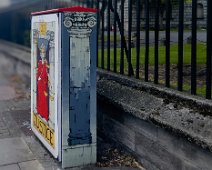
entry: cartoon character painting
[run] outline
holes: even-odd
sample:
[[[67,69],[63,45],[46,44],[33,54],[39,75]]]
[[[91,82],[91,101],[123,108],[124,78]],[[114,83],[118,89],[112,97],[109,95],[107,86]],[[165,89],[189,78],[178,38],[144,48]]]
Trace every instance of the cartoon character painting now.
[[[32,60],[33,70],[33,110],[36,117],[42,121],[47,126],[53,130],[55,127],[55,103],[54,98],[56,93],[55,88],[55,32],[55,22],[38,22],[33,25],[34,29],[33,30],[33,56]]]
[[[48,54],[49,44],[48,40],[42,38],[38,40],[38,57],[39,57],[38,61],[37,80],[37,111],[40,116],[44,119],[44,121],[48,122],[49,118],[49,86],[50,82],[49,75],[49,68],[47,56]]]
[[[58,98],[58,91],[57,87],[59,86],[59,73],[57,69],[59,64],[55,63],[59,60],[58,49],[58,16],[54,14],[51,15],[39,16],[35,16],[32,18],[31,47],[31,96],[31,120],[32,130],[36,135],[54,156],[56,159],[58,156],[58,148],[59,144],[58,139],[58,102],[54,99]]]

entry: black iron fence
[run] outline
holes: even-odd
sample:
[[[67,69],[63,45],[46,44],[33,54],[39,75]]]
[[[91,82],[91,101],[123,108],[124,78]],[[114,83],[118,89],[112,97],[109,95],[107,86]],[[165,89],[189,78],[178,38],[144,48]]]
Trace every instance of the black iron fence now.
[[[99,12],[98,15],[98,48],[97,66],[106,70],[136,78],[148,82],[152,82],[156,84],[161,84],[169,88],[174,88],[180,91],[187,91],[194,95],[198,94],[206,96],[207,99],[211,99],[211,73],[212,25],[212,2],[208,0],[201,0],[202,5],[196,0],[104,0],[37,0],[34,4],[28,7],[14,9],[0,15],[0,20],[6,24],[0,26],[0,38],[4,38],[8,40],[28,45],[30,44],[29,39],[22,37],[29,37],[30,29],[30,12],[60,7],[65,7],[77,5],[97,8]],[[17,27],[18,22],[21,28]],[[20,16],[20,20],[16,18]]]
[[[201,5],[195,0],[190,1],[182,0],[167,0],[163,1],[157,0],[153,1],[145,0],[106,0],[96,2],[99,9],[99,17],[98,60],[98,67],[111,71],[122,74],[149,82],[153,82],[156,84],[163,84],[167,87],[175,88],[181,91],[187,91],[194,95],[198,94],[206,96],[207,99],[211,99],[211,69],[212,29],[212,1],[206,0]],[[197,17],[201,14],[201,18]]]

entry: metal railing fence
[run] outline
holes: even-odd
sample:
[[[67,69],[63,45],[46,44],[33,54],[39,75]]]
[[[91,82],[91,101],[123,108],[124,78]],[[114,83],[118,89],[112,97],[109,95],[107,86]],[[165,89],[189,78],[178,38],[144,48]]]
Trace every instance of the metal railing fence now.
[[[97,66],[106,70],[136,78],[148,82],[152,82],[156,84],[161,84],[169,88],[174,88],[180,91],[188,91],[194,95],[199,94],[204,95],[207,99],[211,99],[211,74],[212,24],[212,2],[208,0],[202,1],[202,5],[196,0],[156,0],[152,1],[148,0],[42,0],[36,6],[36,10],[43,10],[54,8],[81,5],[79,6],[98,8],[98,31]],[[2,37],[7,40],[29,45],[30,41],[28,39],[18,40],[22,37],[29,37],[30,29],[30,16],[26,14],[23,10],[17,9],[17,11],[10,12],[1,15],[0,19],[7,24],[1,27]],[[20,25],[20,30],[18,30],[17,23],[23,23],[23,17],[25,23]],[[27,10],[35,10],[33,7],[24,9]],[[199,13],[205,16],[198,17]],[[18,33],[11,32],[10,28]],[[20,20],[16,17],[22,16]],[[26,25],[23,29],[22,25]],[[205,9],[198,9],[202,7]],[[204,28],[205,30],[199,29]]]
[[[157,0],[153,1],[145,0],[105,0],[96,2],[99,9],[99,27],[98,50],[98,67],[121,74],[123,74],[143,80],[147,82],[151,81],[157,84],[163,84],[167,87],[175,88],[180,91],[189,91],[192,95],[200,94],[205,95],[206,99],[211,99],[211,69],[212,27],[212,2],[208,0],[204,3],[207,12],[202,21],[198,17],[198,4],[197,0],[188,1],[184,0],[180,0],[173,3],[174,0],[167,0],[163,1]],[[199,34],[203,34],[204,43],[197,38]],[[185,38],[189,35],[190,41],[188,45],[185,41]],[[202,31],[201,27],[206,29]],[[190,17],[189,21],[186,17]],[[161,17],[161,12],[164,15]],[[163,40],[160,39],[163,35]],[[175,40],[172,39],[175,35]],[[187,60],[189,57],[189,63]]]

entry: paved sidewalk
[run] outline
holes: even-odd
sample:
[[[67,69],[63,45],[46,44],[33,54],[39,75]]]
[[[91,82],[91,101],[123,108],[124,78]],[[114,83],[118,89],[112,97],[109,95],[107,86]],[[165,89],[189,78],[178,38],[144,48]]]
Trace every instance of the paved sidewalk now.
[[[61,166],[59,162],[52,157],[49,153],[38,140],[34,135],[31,130],[30,123],[30,89],[22,82],[18,76],[4,76],[0,73],[0,170],[60,170]],[[122,167],[116,168],[108,168],[88,167],[83,168],[72,168],[72,170],[81,170],[79,169],[88,170],[108,170],[132,170],[133,168]]]
[[[31,132],[29,119],[30,121],[30,103],[29,96],[27,97],[23,89],[24,86],[18,77],[14,76],[9,76],[5,77],[0,73],[0,170],[43,170],[44,168],[40,163],[38,155],[35,154],[30,147],[31,147],[37,143],[38,145],[38,142],[33,136]]]

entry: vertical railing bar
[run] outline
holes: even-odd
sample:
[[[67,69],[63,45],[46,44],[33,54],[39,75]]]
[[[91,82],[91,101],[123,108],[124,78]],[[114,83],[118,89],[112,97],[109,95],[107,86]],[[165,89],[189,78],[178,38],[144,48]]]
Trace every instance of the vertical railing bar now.
[[[121,54],[120,59],[120,74],[124,74],[124,0],[121,0],[121,31],[120,29],[121,35],[121,51],[120,56]]]
[[[178,38],[178,89],[179,91],[183,91],[183,52],[184,46],[183,48],[184,42],[183,43],[184,33],[184,0],[179,0],[179,24],[178,31],[179,29]]]
[[[120,31],[120,34],[122,37],[123,42],[122,40],[123,45],[122,43],[125,53],[126,53],[126,58],[128,63],[129,61],[128,53],[129,54],[127,47],[127,43],[125,39],[124,30],[124,2],[122,2],[123,6],[120,8],[123,8],[123,10],[121,10],[122,21],[121,21],[119,16],[117,12],[116,15],[117,21],[116,19],[117,25]],[[132,64],[132,63],[128,65],[130,65],[130,69],[131,75],[134,75],[133,66],[132,68]],[[112,8],[110,8],[113,13],[114,11],[113,6],[110,7]],[[122,23],[123,25],[123,31],[122,28]],[[124,57],[124,54],[123,55]],[[121,68],[121,65],[120,66]]]
[[[197,37],[197,0],[192,0],[192,39],[191,56],[191,94],[196,94],[196,53],[197,41],[196,43]]]
[[[156,0],[157,4],[156,2],[156,6],[155,21],[155,49],[154,53],[155,55],[154,68],[155,66],[154,71],[154,83],[157,84],[158,84],[158,49],[159,33],[159,12],[160,0]]]
[[[131,41],[132,25],[132,0],[128,0],[128,76],[131,76],[132,74],[130,69],[131,65]]]
[[[94,0],[91,0],[91,8],[95,7],[94,6]],[[98,3],[98,2],[97,1],[97,3]]]
[[[120,18],[117,12],[116,13],[116,19],[117,25],[120,31],[120,34],[122,38],[122,45],[121,45],[123,48],[126,54],[127,63],[129,61],[128,54],[127,43],[125,39],[124,33],[124,5],[120,7],[123,8],[123,10],[121,10],[121,21]],[[132,68],[132,64],[131,62],[130,68],[132,75],[134,75],[133,66]],[[113,13],[114,11],[113,6],[110,7],[112,8],[110,8]],[[124,4],[124,2],[121,2],[121,4]],[[120,63],[120,67],[121,69],[121,65]],[[124,54],[123,55],[124,57]],[[124,63],[124,60],[123,61]]]
[[[98,43],[99,37],[99,32],[100,28],[99,30],[100,26],[100,18],[99,5],[99,1],[95,2],[98,4],[96,4],[97,12],[97,38],[96,36],[97,40],[96,38],[97,46],[96,50],[97,49],[96,53],[97,59],[96,57],[97,62],[96,60],[96,65],[98,68],[99,64],[98,66],[99,58],[99,52],[98,54],[99,48],[99,41]]]
[[[83,5],[86,5],[83,7],[90,7],[90,1],[88,0],[86,0],[86,3],[85,1]]]
[[[47,1],[44,2],[45,8],[46,11],[48,8]]]
[[[166,0],[166,69],[165,67],[166,73],[165,72],[166,76],[166,87],[170,87],[170,14],[171,16],[170,9],[170,0]]]
[[[108,12],[107,17],[107,70],[110,71],[110,27],[111,29],[110,24],[110,12],[111,0],[108,0],[108,3],[107,14]]]
[[[117,0],[114,0],[114,71],[116,74],[117,70],[117,27],[116,23],[117,17]]]
[[[208,0],[207,3],[208,3],[207,6],[208,4],[207,13],[207,55],[206,72],[206,97],[207,99],[211,99],[211,70],[212,72],[211,68],[212,64],[211,65],[212,50],[211,52],[212,48],[212,22],[211,24],[212,18],[212,1],[210,0]]]
[[[149,0],[146,0],[145,3],[145,16],[146,20],[145,27],[146,28],[145,31],[145,81],[148,82],[149,70]]]
[[[57,4],[60,4],[55,1],[57,0],[54,0],[54,7],[52,8],[57,8],[58,7]]]
[[[140,63],[140,0],[137,0],[136,15],[137,15],[136,17],[137,25],[136,23],[137,27],[136,36],[137,36],[136,43],[136,78],[139,79]]]
[[[102,35],[101,40],[102,38],[101,45],[101,68],[104,69],[104,43],[105,45],[104,40],[105,42],[104,36],[105,38],[104,33],[104,20],[105,14],[104,16],[105,11],[103,10],[101,11],[102,21]],[[103,3],[102,1],[102,6],[105,5],[104,1]]]

